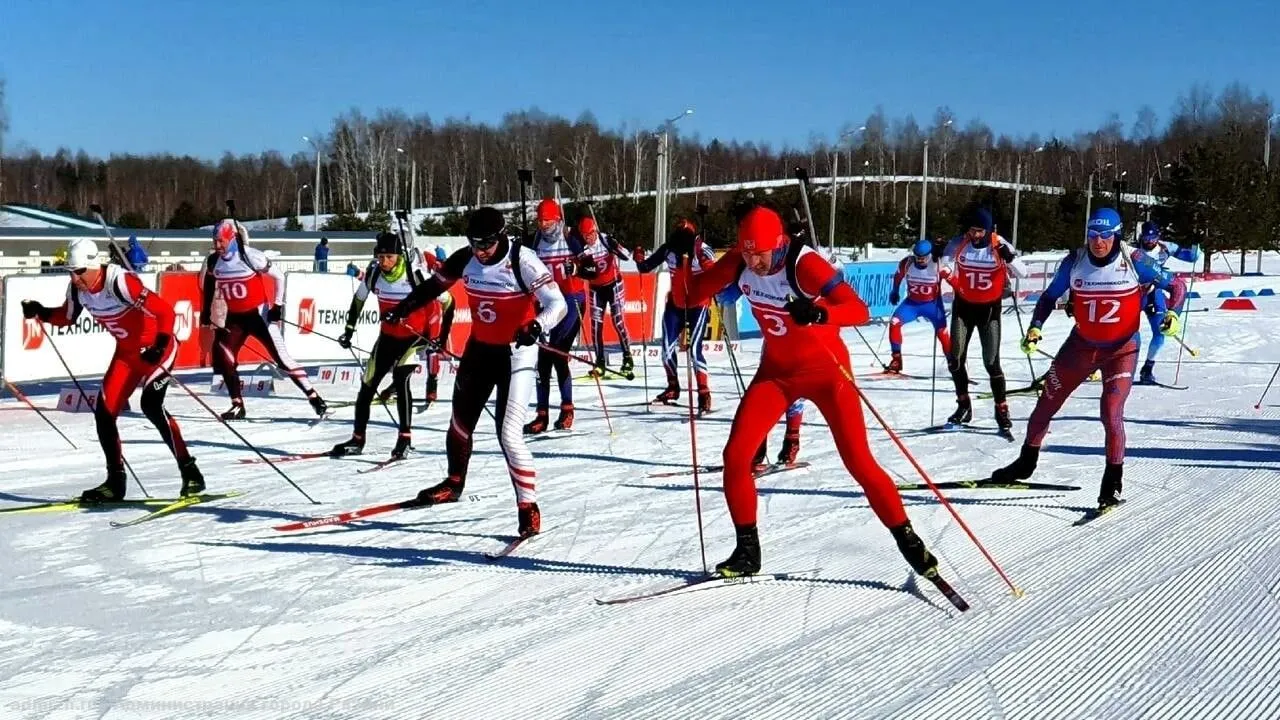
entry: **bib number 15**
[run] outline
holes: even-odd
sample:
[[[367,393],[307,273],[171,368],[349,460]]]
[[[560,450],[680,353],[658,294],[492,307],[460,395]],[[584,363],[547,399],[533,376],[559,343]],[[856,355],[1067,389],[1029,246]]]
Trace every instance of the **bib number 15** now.
[[[982,291],[990,289],[993,285],[992,279],[989,273],[967,272],[965,273],[970,289]]]

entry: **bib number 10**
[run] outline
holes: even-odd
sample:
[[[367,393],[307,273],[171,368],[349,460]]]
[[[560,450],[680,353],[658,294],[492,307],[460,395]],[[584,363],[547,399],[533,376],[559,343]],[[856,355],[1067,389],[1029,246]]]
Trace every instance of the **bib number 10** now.
[[[246,284],[242,282],[225,282],[218,284],[218,288],[224,299],[233,300],[242,300],[247,299],[249,292]]]
[[[1087,309],[1088,317],[1088,321],[1092,323],[1105,324],[1119,323],[1120,319],[1118,315],[1121,305],[1120,301],[1112,299],[1105,299],[1101,300],[1087,300],[1082,303]]]

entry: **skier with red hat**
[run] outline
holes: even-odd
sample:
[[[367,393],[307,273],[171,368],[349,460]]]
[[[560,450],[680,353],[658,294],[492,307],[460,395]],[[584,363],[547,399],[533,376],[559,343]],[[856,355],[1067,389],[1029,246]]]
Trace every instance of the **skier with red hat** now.
[[[587,280],[590,290],[591,330],[596,358],[596,368],[590,373],[599,378],[608,367],[602,332],[605,308],[609,308],[614,328],[620,342],[622,354],[621,373],[625,376],[631,376],[635,364],[631,356],[628,331],[624,319],[625,295],[618,260],[631,261],[628,253],[620,247],[614,239],[600,231],[594,217],[588,216],[578,222],[577,233],[583,242],[584,249],[578,260],[579,275]]]
[[[538,257],[550,271],[566,302],[567,311],[564,317],[548,334],[549,345],[565,353],[570,351],[581,328],[581,310],[585,303],[585,282],[577,276],[579,256],[585,251],[580,237],[566,232],[561,207],[554,198],[543,198],[536,207],[537,229],[532,240],[532,246]],[[554,425],[557,430],[571,429],[574,419],[572,377],[567,357],[539,348],[536,390],[537,405],[535,418],[523,427],[525,434],[539,434],[546,431],[548,423],[551,373],[554,367],[557,378],[561,403],[559,415]]]
[[[751,459],[771,428],[794,401],[810,398],[827,420],[844,465],[861,486],[873,511],[890,531],[905,559],[916,572],[931,578],[937,576],[937,561],[913,530],[894,483],[871,453],[848,352],[839,334],[839,327],[868,323],[870,310],[835,268],[812,249],[788,236],[778,212],[757,206],[746,213],[738,225],[738,244],[709,270],[692,278],[688,301],[702,303],[731,283],[737,284],[764,332],[761,362],[738,407],[723,454],[725,496],[738,538],[733,554],[716,566],[716,573],[723,576],[753,575],[761,569],[761,551],[757,529],[757,499]]]

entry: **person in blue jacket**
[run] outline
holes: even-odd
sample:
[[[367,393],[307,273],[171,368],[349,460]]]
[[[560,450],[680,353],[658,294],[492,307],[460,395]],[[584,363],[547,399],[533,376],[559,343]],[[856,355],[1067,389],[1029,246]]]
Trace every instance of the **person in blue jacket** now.
[[[135,272],[144,272],[149,259],[147,254],[138,241],[136,235],[130,235],[126,255],[130,265]]]
[[[1146,258],[1162,269],[1170,258],[1193,264],[1200,258],[1198,246],[1181,247],[1175,243],[1163,239],[1159,226],[1153,222],[1147,221],[1142,224],[1138,245],[1133,254],[1134,259]],[[1156,358],[1164,343],[1165,336],[1159,329],[1164,317],[1165,304],[1162,290],[1152,284],[1149,288],[1144,305],[1152,338],[1148,346],[1145,361],[1140,371],[1139,384],[1153,384],[1157,382],[1153,374]],[[1182,307],[1176,306],[1168,309],[1181,313]],[[1142,340],[1138,337],[1139,347]]]

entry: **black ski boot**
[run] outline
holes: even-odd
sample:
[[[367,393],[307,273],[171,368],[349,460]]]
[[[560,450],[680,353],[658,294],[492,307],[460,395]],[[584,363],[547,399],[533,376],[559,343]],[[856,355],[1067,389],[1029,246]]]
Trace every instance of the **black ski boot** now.
[[[1123,488],[1122,484],[1123,464],[1107,463],[1104,470],[1098,502],[1098,512],[1103,512],[1122,503],[1121,495]]]
[[[957,410],[947,419],[947,423],[951,425],[960,425],[969,423],[972,419],[972,410],[969,396],[966,395],[957,397]]]
[[[523,430],[523,434],[528,435],[534,435],[546,432],[548,424],[548,409],[539,407],[536,411],[535,419],[524,426]]]
[[[125,499],[127,474],[122,466],[118,468],[108,468],[106,480],[97,487],[84,491],[80,497],[80,502],[84,504],[94,504],[119,501]]]
[[[1147,360],[1142,367],[1140,373],[1139,384],[1154,384],[1157,382],[1154,376],[1154,360]]]
[[[435,375],[429,375],[426,384],[426,401],[428,406],[436,401],[438,389],[438,377]]]
[[[540,532],[540,511],[536,502],[532,503],[518,503],[518,535],[523,538],[527,538],[536,535]]]
[[[1020,455],[1013,463],[992,472],[988,480],[979,482],[985,482],[993,484],[1006,484],[1015,483],[1029,479],[1033,474],[1037,466],[1040,448],[1024,444],[1021,449]]]
[[[313,390],[308,396],[309,403],[313,408],[317,416],[324,416],[328,411],[328,407],[325,401],[318,393]]]
[[[705,388],[700,388],[698,392],[698,415],[701,416],[712,412],[711,394],[709,389]]]
[[[667,404],[676,404],[680,396],[680,387],[674,382],[669,382],[667,388],[655,398],[653,402]]]
[[[903,364],[902,357],[900,352],[892,352],[890,362],[885,368],[888,373],[900,374],[903,369]]]
[[[187,497],[203,493],[206,488],[203,476],[196,464],[195,458],[189,457],[184,461],[180,461],[179,466],[182,482],[182,487],[180,493],[180,497]]]
[[[418,494],[416,499],[418,504],[425,506],[456,502],[461,495],[465,483],[460,477],[450,476],[444,481],[434,486],[421,490]]]
[[[571,430],[574,419],[574,405],[571,403],[564,403],[561,407],[559,415],[554,424],[555,430]]]
[[[411,436],[408,432],[403,432],[398,435],[396,442],[390,455],[391,459],[398,460],[403,459],[407,453],[411,448]]]
[[[737,527],[737,544],[734,550],[726,560],[716,565],[715,574],[724,577],[732,577],[757,574],[761,567],[761,550],[756,526],[754,524]]]
[[[754,469],[758,469],[768,466],[767,453],[767,437],[766,440],[762,442],[755,455],[752,461],[752,466]]]
[[[233,400],[231,408],[221,414],[220,417],[224,421],[245,419],[246,415],[245,409],[242,400]]]
[[[928,551],[923,542],[914,531],[909,521],[908,522],[900,526],[890,529],[902,554],[912,568],[916,573],[926,577],[931,577],[937,574],[937,559]]]
[[[621,364],[620,372],[629,379],[633,378],[634,372],[634,362],[629,352],[624,354]]]
[[[1012,427],[1012,423],[1009,412],[1007,402],[1001,402],[995,404],[995,418],[998,428],[1003,431],[1010,431]]]
[[[342,443],[335,445],[330,452],[330,457],[339,457],[362,454],[365,441],[363,436],[353,434],[350,439]]]
[[[783,444],[778,455],[777,460],[778,464],[783,465],[791,465],[795,463],[798,455],[799,447],[799,437],[788,434],[784,438]]]
[[[379,393],[376,400],[378,404],[387,405],[391,403],[395,388],[394,383]]]

